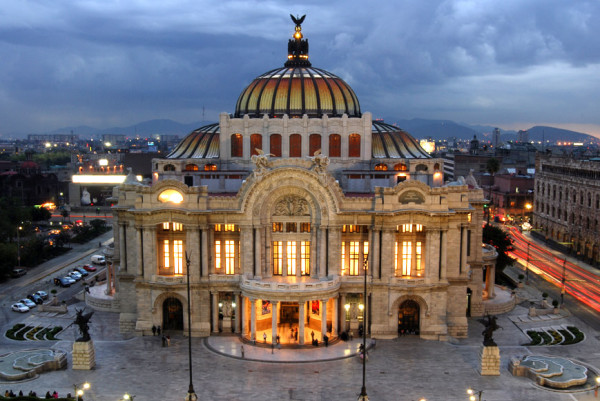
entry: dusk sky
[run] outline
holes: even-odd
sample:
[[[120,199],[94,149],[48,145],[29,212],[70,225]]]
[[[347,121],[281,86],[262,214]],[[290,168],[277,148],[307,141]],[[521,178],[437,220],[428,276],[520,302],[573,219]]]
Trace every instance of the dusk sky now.
[[[220,112],[233,112],[238,95],[257,76],[284,63],[294,26],[288,14],[307,15],[301,30],[310,43],[310,60],[315,67],[323,68],[345,79],[356,92],[362,109],[393,124],[394,119],[426,118],[495,126],[507,129],[526,129],[534,125],[549,125],[600,135],[600,0],[536,0],[356,1],[228,1],[62,0],[42,1],[21,0],[4,2],[0,10],[0,135],[42,133],[69,126],[87,125],[98,128],[129,125],[151,119],[168,118],[185,124],[202,120],[204,106],[206,120],[216,121]]]

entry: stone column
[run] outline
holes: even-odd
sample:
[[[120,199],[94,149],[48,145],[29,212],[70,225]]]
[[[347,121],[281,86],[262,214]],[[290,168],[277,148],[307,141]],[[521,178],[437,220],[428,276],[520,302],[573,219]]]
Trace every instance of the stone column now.
[[[202,231],[201,238],[202,255],[201,266],[202,276],[206,278],[209,274],[209,258],[208,233],[208,227],[206,226],[201,227]]]
[[[338,329],[339,309],[338,298],[337,296],[333,298],[332,313],[332,331],[331,333],[332,337],[336,337],[338,334]]]
[[[190,259],[190,278],[191,282],[197,282],[199,278],[200,274],[200,267],[201,263],[200,256],[200,245],[201,247],[200,239],[199,230],[197,226],[191,226],[186,232],[186,242],[184,246],[184,250],[187,254]],[[186,265],[185,258],[184,260],[184,266]],[[187,274],[185,270],[183,274]]]
[[[371,237],[371,241],[369,252],[369,266],[371,270],[372,277],[375,279],[379,279],[380,277],[379,273],[380,269],[379,262],[380,248],[379,243],[380,233],[380,229],[374,228]]]
[[[381,260],[382,266],[382,278],[386,279],[390,277],[394,277],[395,273],[394,269],[395,265],[394,256],[394,250],[395,240],[394,235],[395,229],[387,227],[383,229],[382,238],[382,245],[381,250],[382,256]]]
[[[252,252],[253,244],[252,237],[253,231],[252,226],[244,225],[240,227],[239,252],[239,258],[235,271],[236,274],[246,275],[248,272],[253,274],[252,270],[253,256]]]
[[[122,270],[126,272],[127,270],[127,266],[126,243],[126,223],[124,224],[120,224],[119,227],[120,234],[119,253],[121,271]]]
[[[144,277],[149,280],[151,276],[158,274],[157,255],[156,257],[157,249],[155,244],[156,238],[156,226],[153,225],[152,227],[146,227],[143,232],[143,236],[144,268]]]
[[[263,248],[261,245],[261,228],[259,227],[254,229],[255,233],[255,238],[254,249],[255,253],[254,258],[255,269],[252,273],[253,276],[262,276],[261,253]]]
[[[219,320],[219,315],[218,296],[218,292],[213,292],[211,293],[212,297],[212,318],[213,332],[218,334],[219,330],[218,324]]]
[[[439,230],[426,229],[426,233],[424,263],[424,275],[427,283],[434,281],[437,281],[437,276],[438,272],[436,271],[439,266],[435,266],[440,263],[439,258],[434,253],[439,251]]]
[[[299,303],[299,325],[298,336],[299,334],[298,340],[300,345],[304,345],[305,324],[305,307],[306,301],[300,300]]]
[[[235,313],[235,325],[234,332],[238,334],[240,333],[240,324],[242,317],[241,297],[239,293],[234,293],[234,298],[236,305],[235,309],[234,307]]]
[[[256,341],[256,300],[254,299],[249,299],[250,303],[251,324],[250,329],[250,338],[252,341]]]
[[[342,330],[345,331],[349,328],[347,326],[346,319],[347,313],[345,308],[346,302],[346,297],[345,293],[341,293],[339,296],[340,298],[341,306],[343,310],[342,315],[343,316],[341,320],[342,320],[343,324],[342,325]]]
[[[485,287],[487,292],[488,298],[489,299],[491,299],[495,297],[495,293],[494,289],[495,285],[495,265],[491,264],[493,265],[486,265],[486,283]]]
[[[138,226],[137,228],[136,226],[136,250],[137,254],[136,273],[137,276],[142,276],[143,274],[143,264],[142,266],[143,258],[144,254],[142,246],[143,242],[143,228]]]
[[[241,304],[239,307],[240,314],[241,320],[241,326],[242,324],[241,331],[242,337],[243,337],[247,336],[248,332],[247,321],[246,315],[248,306],[247,298],[243,295],[239,298],[241,298]]]
[[[319,271],[325,271],[326,267],[326,259],[327,255],[326,244],[326,228],[322,227],[315,229],[314,238],[314,246],[317,250],[317,252],[314,264],[315,268],[311,270],[311,277],[316,279],[319,275]]]
[[[440,230],[441,246],[442,247],[441,254],[440,268],[441,270],[441,278],[442,280],[446,280],[447,276],[447,241],[448,231],[446,230]]]
[[[214,256],[211,256],[207,251],[208,261],[207,265],[208,267],[208,274],[216,274],[214,258]],[[214,246],[214,230],[212,226],[209,226],[207,230],[207,244],[213,244]],[[208,249],[214,249],[214,247],[209,245]],[[224,244],[220,245],[224,247]]]
[[[459,272],[461,275],[466,273],[467,255],[467,249],[468,241],[467,243],[468,226],[462,226],[461,229],[462,234],[461,243],[461,250],[460,248],[461,254]]]
[[[272,344],[276,344],[277,328],[277,323],[278,315],[277,311],[278,301],[271,301],[272,307]]]
[[[322,312],[321,317],[321,338],[323,341],[323,339],[327,332],[327,299],[321,301],[321,308]]]
[[[341,231],[340,226],[330,226],[328,232],[328,245],[326,253],[326,257],[329,262],[329,274],[334,275],[341,275],[341,271],[340,267],[341,261]],[[324,273],[323,276],[319,275],[319,277],[324,277]]]

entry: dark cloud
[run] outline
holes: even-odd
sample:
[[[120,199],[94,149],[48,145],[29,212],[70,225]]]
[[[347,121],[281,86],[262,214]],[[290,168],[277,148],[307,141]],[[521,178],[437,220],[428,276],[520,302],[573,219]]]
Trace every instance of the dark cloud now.
[[[302,30],[310,42],[312,64],[333,72],[347,80],[358,94],[363,109],[388,118],[445,118],[473,123],[502,124],[531,123],[600,125],[597,96],[600,84],[599,1],[524,0],[382,1],[304,2],[301,6],[287,1],[246,2],[216,1],[125,2],[119,1],[58,1],[53,2],[25,1],[8,3],[0,14],[0,133],[48,131],[60,127],[84,124],[102,127],[130,124],[152,118],[171,118],[184,122],[200,120],[203,105],[208,119],[216,120],[220,111],[233,112],[238,94],[257,75],[284,64],[287,42],[294,29],[288,14],[308,14]]]

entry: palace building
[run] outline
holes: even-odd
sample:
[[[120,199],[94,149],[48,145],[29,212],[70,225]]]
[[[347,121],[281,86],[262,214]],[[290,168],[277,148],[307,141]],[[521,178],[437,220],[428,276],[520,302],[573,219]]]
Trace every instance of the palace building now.
[[[495,252],[481,243],[484,193],[467,179],[444,184],[443,160],[431,158],[411,135],[392,125],[373,120],[371,113],[361,111],[358,97],[347,83],[332,73],[312,66],[308,58],[308,42],[304,37],[297,23],[284,66],[259,75],[241,92],[233,114],[222,113],[218,122],[190,132],[167,157],[153,160],[153,183],[146,187],[131,177],[115,189],[113,265],[116,271],[113,307],[119,311],[121,332],[149,333],[153,325],[187,332],[188,277],[191,290],[191,335],[206,336],[231,331],[248,340],[301,344],[363,331],[376,338],[393,338],[404,333],[437,340],[467,336],[467,316],[483,314],[483,299],[493,296]]]

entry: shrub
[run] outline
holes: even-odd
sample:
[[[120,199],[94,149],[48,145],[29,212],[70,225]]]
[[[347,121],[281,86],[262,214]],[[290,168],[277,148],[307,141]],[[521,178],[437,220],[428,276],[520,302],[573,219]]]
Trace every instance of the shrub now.
[[[580,330],[573,326],[568,326],[567,328],[575,337],[573,343],[577,343],[583,341],[584,337],[584,335]]]
[[[23,328],[15,333],[15,339],[21,341],[25,340],[24,336],[27,332],[33,328],[33,326],[27,326]]]
[[[542,295],[543,299],[546,299],[548,297],[548,293],[547,292],[543,292]]]
[[[49,340],[59,340],[56,337],[57,334],[63,330],[62,326],[57,326],[53,328],[52,328],[46,336],[46,339]]]
[[[537,331],[533,330],[529,330],[528,332],[527,330],[527,335],[531,338],[531,342],[527,345],[538,345],[542,342],[542,338]]]
[[[569,331],[564,329],[560,329],[559,331],[564,338],[564,340],[561,344],[561,345],[565,345],[572,344],[575,338]]]
[[[553,340],[550,345],[556,345],[562,343],[563,339],[563,338],[561,335],[561,334],[554,330],[549,330],[548,332],[553,338]]]
[[[17,332],[25,326],[24,324],[15,324],[11,329],[7,330],[6,335],[9,338],[14,340],[18,340],[20,339],[16,338],[15,333]]]
[[[523,274],[519,274],[518,277],[519,281],[522,281],[524,279],[524,275]]]
[[[28,331],[25,336],[28,340],[33,340],[37,339],[35,337],[36,333],[42,330],[42,327],[38,326]]]
[[[553,340],[551,336],[546,332],[544,331],[540,331],[539,333],[543,340],[543,345],[548,345],[552,344]]]
[[[557,308],[559,304],[558,300],[553,300],[552,303],[553,307],[556,308]]]

